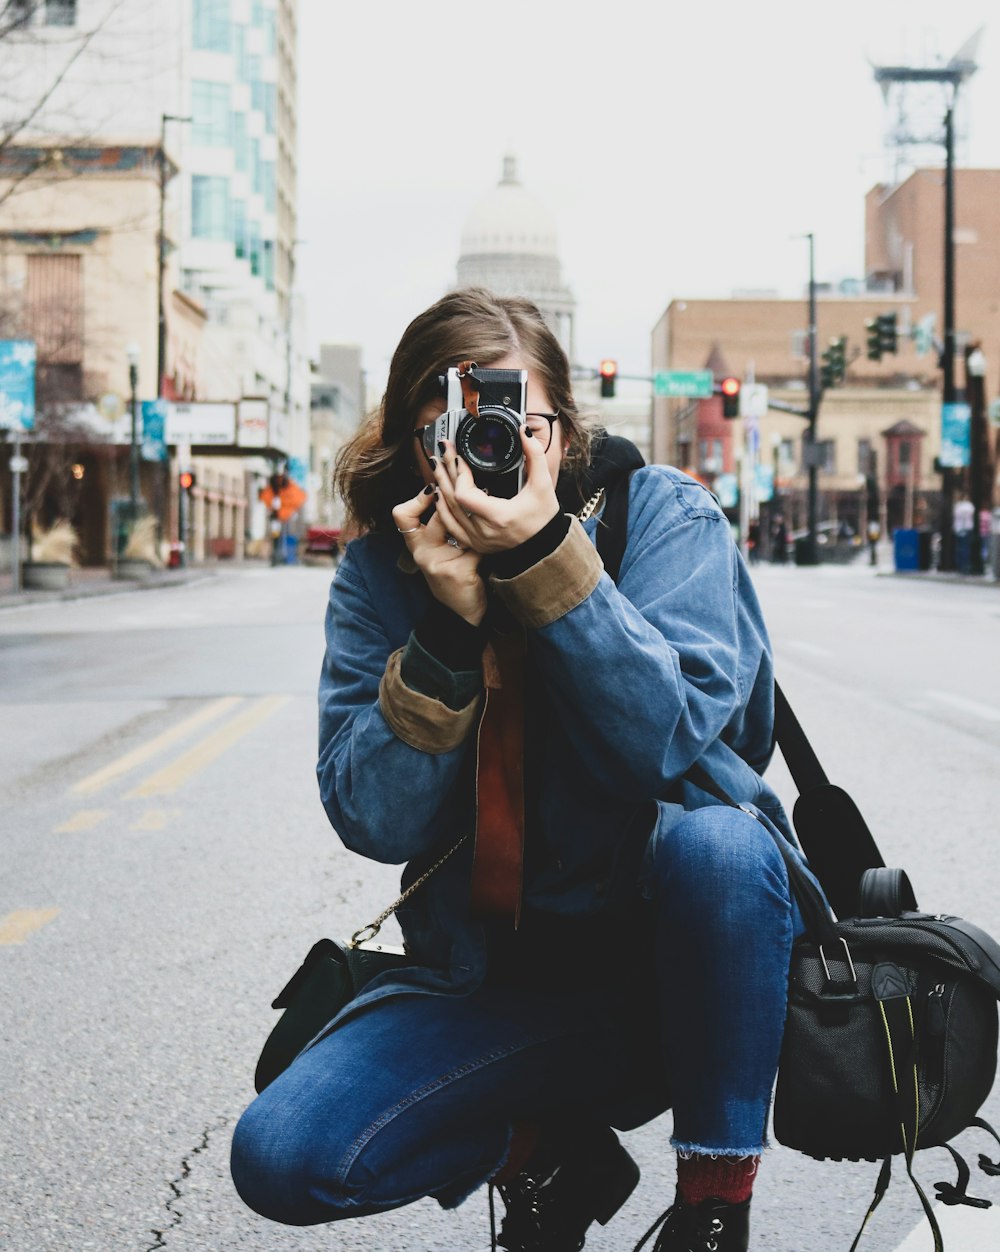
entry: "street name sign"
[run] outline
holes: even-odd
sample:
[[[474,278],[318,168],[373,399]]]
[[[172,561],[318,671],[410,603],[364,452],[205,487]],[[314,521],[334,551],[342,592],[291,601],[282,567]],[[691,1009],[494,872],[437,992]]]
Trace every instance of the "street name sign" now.
[[[714,387],[713,372],[706,370],[696,371],[656,371],[654,375],[654,393],[658,397],[707,399],[713,395]]]

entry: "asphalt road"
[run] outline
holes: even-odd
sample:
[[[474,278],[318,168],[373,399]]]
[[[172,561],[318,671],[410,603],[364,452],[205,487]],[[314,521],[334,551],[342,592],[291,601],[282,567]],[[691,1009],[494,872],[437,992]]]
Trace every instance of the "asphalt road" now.
[[[245,1210],[228,1183],[227,1153],[233,1124],[251,1097],[255,1058],[274,1017],[268,1003],[316,937],[351,932],[393,898],[398,871],[364,862],[340,849],[318,802],[314,779],[316,685],[329,570],[262,567],[173,589],[0,611],[0,785],[3,791],[0,951],[3,1111],[0,1127],[0,1247],[11,1252],[281,1249],[475,1250],[489,1246],[485,1197],[445,1215],[432,1202],[342,1226],[297,1230],[276,1227]],[[964,914],[1000,935],[1000,877],[995,834],[1000,798],[1000,669],[995,656],[1000,589],[875,578],[867,568],[760,568],[755,572],[774,638],[780,678],[832,777],[852,790],[890,862],[907,865],[924,906]],[[815,1163],[778,1147],[766,1155],[755,1198],[754,1248],[782,1252],[847,1249],[868,1203],[874,1167]],[[622,1215],[588,1239],[587,1252],[629,1248],[671,1197],[668,1116],[626,1137],[644,1172],[641,1187]],[[910,1188],[898,1179],[861,1245],[873,1252],[930,1247],[918,1210]],[[957,1210],[963,1224],[948,1246],[961,1252],[1000,1247],[999,1210]],[[920,1160],[925,1183],[952,1176],[946,1153],[933,1151]],[[1000,1184],[979,1174],[971,1191],[1000,1201]],[[790,800],[791,784],[778,760],[771,776]],[[993,1095],[984,1113],[1000,1124],[1000,1097]],[[968,1137],[969,1160],[990,1146]]]

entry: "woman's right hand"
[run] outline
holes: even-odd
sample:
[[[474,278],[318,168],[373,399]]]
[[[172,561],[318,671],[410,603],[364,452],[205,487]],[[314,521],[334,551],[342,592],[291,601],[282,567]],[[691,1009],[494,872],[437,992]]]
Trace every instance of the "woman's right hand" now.
[[[487,608],[486,588],[478,569],[481,556],[471,548],[470,540],[463,527],[430,484],[414,497],[396,506],[392,512],[393,520],[417,566],[423,574],[432,593],[437,600],[474,626],[481,624]],[[436,506],[434,514],[424,525],[420,520],[433,501]],[[450,536],[456,543],[449,543]]]

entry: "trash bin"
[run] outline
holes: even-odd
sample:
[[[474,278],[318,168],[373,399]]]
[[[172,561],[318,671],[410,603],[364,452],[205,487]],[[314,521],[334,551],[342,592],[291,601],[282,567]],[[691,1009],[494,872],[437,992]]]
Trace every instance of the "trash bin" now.
[[[920,550],[919,531],[909,528],[898,528],[893,535],[894,557],[895,570],[899,572],[916,571],[920,568]]]
[[[810,565],[818,562],[819,556],[817,551],[817,562],[810,560],[811,549],[809,536],[801,536],[794,539],[794,561],[797,566]]]

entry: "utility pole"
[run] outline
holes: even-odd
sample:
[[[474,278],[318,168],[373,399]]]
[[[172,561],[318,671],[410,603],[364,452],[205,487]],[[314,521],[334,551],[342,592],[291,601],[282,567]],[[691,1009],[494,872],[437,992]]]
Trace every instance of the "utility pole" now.
[[[942,368],[942,404],[947,405],[956,403],[957,395],[955,381],[955,257],[954,234],[954,141],[953,116],[954,96],[945,114],[945,149],[946,153],[944,251],[944,287],[943,300],[944,314]],[[955,568],[955,551],[953,526],[954,474],[950,466],[941,466],[942,484],[940,527],[940,551],[939,568],[947,572]]]
[[[799,564],[814,565],[818,563],[817,529],[818,519],[818,475],[816,431],[820,397],[818,362],[818,348],[814,235],[811,231],[807,236],[809,247],[809,290],[808,294],[809,310],[809,398],[807,446],[808,464],[808,537]]]

